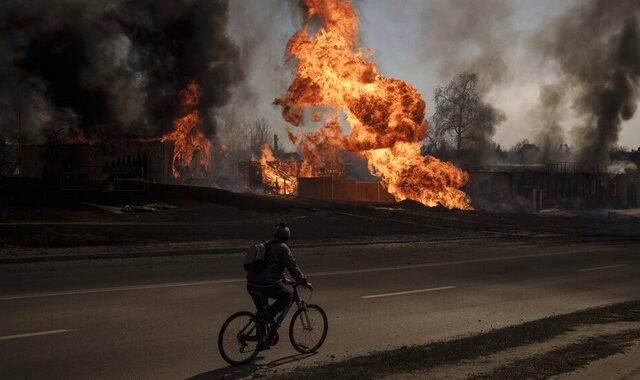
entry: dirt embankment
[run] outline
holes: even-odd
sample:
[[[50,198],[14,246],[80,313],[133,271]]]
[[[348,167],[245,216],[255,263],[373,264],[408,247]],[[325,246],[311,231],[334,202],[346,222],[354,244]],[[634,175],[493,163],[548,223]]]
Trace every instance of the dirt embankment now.
[[[281,221],[289,222],[294,234],[293,243],[317,243],[342,241],[467,239],[483,237],[520,238],[558,237],[575,239],[602,238],[640,239],[640,222],[560,216],[545,217],[529,214],[505,214],[477,211],[465,211],[430,208],[408,201],[392,204],[366,204],[320,201],[291,197],[280,197],[233,193],[225,190],[174,186],[155,186],[147,192],[126,194],[78,193],[51,193],[29,187],[23,191],[4,192],[5,199],[0,212],[0,254],[15,257],[35,251],[53,252],[81,248],[85,251],[90,247],[104,251],[152,250],[161,247],[166,250],[184,250],[206,248],[241,247],[252,241],[269,238],[274,226]],[[144,206],[150,204],[170,205],[152,211]]]
[[[453,340],[399,348],[391,351],[380,352],[336,362],[329,362],[309,368],[300,368],[284,374],[268,374],[270,378],[282,380],[304,378],[309,380],[334,378],[347,379],[414,379],[418,378],[485,379],[545,379],[573,371],[598,360],[622,353],[630,349],[636,349],[640,343],[640,300],[552,317]]]

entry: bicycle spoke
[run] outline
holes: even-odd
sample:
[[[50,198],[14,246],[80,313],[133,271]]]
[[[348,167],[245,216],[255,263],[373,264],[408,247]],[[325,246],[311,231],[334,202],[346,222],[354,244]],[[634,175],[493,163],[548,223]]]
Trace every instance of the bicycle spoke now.
[[[250,359],[258,349],[259,342],[259,338],[258,328],[252,316],[247,315],[239,315],[234,319],[229,322],[223,331],[219,341],[221,345],[221,349],[231,361],[239,362],[243,362]]]
[[[324,339],[325,330],[325,321],[323,316],[317,308],[309,308],[308,309],[302,310],[294,321],[291,329],[292,333],[292,338],[302,350],[315,350]]]

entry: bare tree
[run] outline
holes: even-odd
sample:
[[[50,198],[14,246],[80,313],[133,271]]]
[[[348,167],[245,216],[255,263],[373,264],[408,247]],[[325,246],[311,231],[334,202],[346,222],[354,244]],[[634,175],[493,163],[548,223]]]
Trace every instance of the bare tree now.
[[[468,131],[472,126],[475,120],[477,111],[480,101],[476,88],[477,82],[477,75],[473,73],[465,73],[459,75],[445,87],[440,87],[436,88],[435,93],[436,111],[433,117],[434,127],[441,134],[445,133],[452,134],[455,138],[456,151],[460,152],[463,146],[463,141]]]
[[[433,122],[433,117],[432,120],[427,131],[426,140],[425,142],[430,146],[436,149],[444,144],[447,136],[443,132],[443,124],[440,124]]]
[[[263,145],[268,143],[271,136],[271,129],[265,119],[261,118],[251,122],[244,122],[239,125],[235,124],[221,124],[219,131],[219,135],[221,139],[227,146],[228,150],[239,157],[247,156],[253,153],[259,153]]]
[[[249,125],[249,148],[254,151],[259,151],[263,145],[267,144],[271,136],[271,130],[268,124],[264,118],[256,119],[252,124]]]
[[[504,114],[482,101],[477,89],[478,77],[475,73],[465,72],[458,75],[446,86],[436,88],[435,94],[436,110],[432,118],[432,141],[441,143],[453,139],[458,155],[463,149],[473,145],[486,145],[493,134],[495,124],[504,120]]]
[[[423,154],[428,154],[444,159],[451,159],[452,135],[445,129],[444,124],[435,122],[434,117],[432,117],[430,121],[425,140],[422,149]]]
[[[220,125],[218,132],[221,139],[226,146],[229,152],[235,154],[239,154],[248,150],[250,138],[250,131],[247,123],[243,123],[239,125],[230,123],[225,123]]]

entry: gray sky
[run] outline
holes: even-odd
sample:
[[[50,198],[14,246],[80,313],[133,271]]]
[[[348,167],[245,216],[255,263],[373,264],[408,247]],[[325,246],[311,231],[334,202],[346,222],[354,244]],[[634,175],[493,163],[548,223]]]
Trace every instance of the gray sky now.
[[[375,50],[374,60],[384,75],[407,81],[417,88],[427,102],[427,114],[433,110],[433,94],[436,87],[444,84],[449,80],[442,75],[442,61],[448,59],[456,59],[467,54],[471,59],[488,46],[499,51],[508,68],[506,78],[492,85],[486,95],[487,100],[506,113],[507,121],[498,126],[494,140],[508,147],[524,138],[533,139],[535,132],[532,128],[532,110],[537,104],[540,87],[555,80],[558,74],[551,65],[531,58],[526,47],[527,43],[537,31],[556,16],[575,4],[579,0],[516,0],[506,3],[511,11],[479,28],[495,29],[487,32],[488,40],[482,47],[475,46],[473,41],[448,41],[446,33],[437,33],[426,19],[438,21],[440,14],[434,14],[433,0],[362,0],[356,3],[361,23],[361,38],[364,46]],[[285,125],[278,110],[271,105],[272,100],[283,93],[291,79],[291,65],[285,62],[284,52],[286,41],[301,24],[300,13],[294,3],[279,0],[232,0],[229,35],[241,46],[249,74],[243,87],[236,90],[236,99],[228,109],[228,114],[240,120],[258,115],[265,117],[285,141]],[[640,122],[637,117],[623,124],[618,145],[634,148],[640,147]],[[569,106],[562,124],[570,144],[570,129],[580,123]],[[447,47],[460,47],[465,52],[450,58],[452,51],[446,52]]]

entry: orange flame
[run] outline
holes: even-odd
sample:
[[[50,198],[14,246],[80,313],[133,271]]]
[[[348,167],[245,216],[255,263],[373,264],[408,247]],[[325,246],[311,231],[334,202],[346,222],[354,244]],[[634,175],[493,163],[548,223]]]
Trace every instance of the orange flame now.
[[[197,83],[193,81],[187,84],[186,88],[179,92],[179,97],[182,108],[182,116],[177,119],[173,123],[173,130],[161,137],[161,142],[174,141],[174,148],[172,166],[172,174],[174,178],[181,178],[180,169],[190,167],[196,152],[199,152],[199,164],[205,173],[208,167],[210,154],[212,147],[211,141],[207,139],[202,129],[202,122],[197,108],[199,101],[203,93]]]
[[[306,161],[280,160],[275,157],[269,145],[265,144],[261,149],[261,155],[259,159],[253,158],[254,161],[258,161],[261,165],[262,183],[273,193],[286,195],[295,194],[297,190],[297,177],[312,176],[311,167]]]
[[[383,183],[396,200],[414,199],[428,206],[442,205],[449,208],[470,209],[470,198],[460,189],[468,180],[468,174],[449,162],[443,162],[434,157],[420,155],[420,141],[426,137],[425,103],[415,88],[401,80],[383,77],[370,59],[372,51],[357,47],[359,22],[350,0],[304,0],[306,11],[304,26],[288,41],[287,53],[298,59],[297,73],[286,95],[273,101],[282,108],[283,118],[295,127],[303,122],[303,109],[311,107],[327,107],[334,112],[312,112],[313,121],[323,120],[326,125],[313,133],[291,134],[292,140],[314,167],[322,161],[337,161],[337,148],[358,152],[368,159],[370,172],[381,177]],[[339,123],[341,111],[351,129],[348,135],[344,134]],[[323,25],[312,35],[309,31],[309,25],[316,17]]]
[[[79,144],[83,145],[86,144],[90,144],[94,141],[88,139],[85,135],[85,134],[84,130],[79,130],[77,133],[71,136],[70,137],[69,143],[72,144]]]

